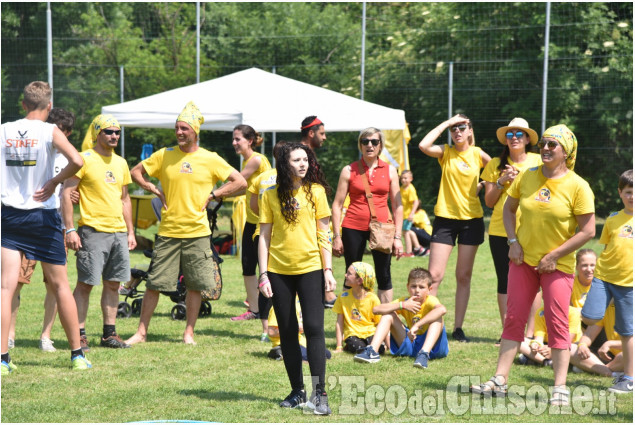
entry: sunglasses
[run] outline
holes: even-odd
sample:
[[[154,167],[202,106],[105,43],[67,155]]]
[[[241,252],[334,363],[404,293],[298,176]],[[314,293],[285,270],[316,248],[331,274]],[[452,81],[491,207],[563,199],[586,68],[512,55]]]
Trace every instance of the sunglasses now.
[[[120,135],[121,131],[122,130],[117,130],[105,129],[101,131],[103,132],[103,133],[110,136],[111,135],[115,134],[116,135]]]
[[[378,139],[372,139],[364,138],[360,140],[360,143],[363,145],[369,145],[369,143],[372,143],[373,146],[378,146],[380,142],[380,140]]]
[[[453,132],[457,130],[457,129],[461,132],[465,131],[467,129],[467,125],[463,124],[454,126],[453,125],[450,129],[452,133]]]
[[[522,138],[525,134],[525,133],[521,131],[518,131],[514,133],[512,132],[507,132],[506,134],[506,138],[508,139],[512,139],[515,135],[517,139],[518,139]]]
[[[537,144],[540,149],[544,149],[546,145],[547,149],[552,150],[556,149],[559,144],[558,142],[551,140],[547,141],[543,140],[540,140]]]

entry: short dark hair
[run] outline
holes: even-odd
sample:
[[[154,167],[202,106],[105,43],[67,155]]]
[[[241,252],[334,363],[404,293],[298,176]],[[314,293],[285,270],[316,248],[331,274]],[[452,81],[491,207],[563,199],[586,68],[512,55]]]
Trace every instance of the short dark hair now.
[[[424,281],[427,285],[429,287],[431,283],[432,279],[431,273],[427,270],[421,267],[416,267],[411,270],[408,276],[408,285],[412,281],[420,281],[418,280]]]
[[[626,187],[633,187],[633,170],[631,169],[626,171],[620,176],[619,180],[618,187],[620,191],[622,190]]]
[[[324,125],[323,123],[317,124],[307,128],[303,128],[311,123],[318,117],[314,115],[306,117],[302,122],[301,125],[301,137],[303,138],[307,136],[311,130],[315,132],[319,129],[319,127]]]
[[[52,108],[46,121],[47,123],[51,123],[56,125],[62,131],[72,131],[74,127],[75,123],[75,117],[73,113],[64,109],[60,108]]]

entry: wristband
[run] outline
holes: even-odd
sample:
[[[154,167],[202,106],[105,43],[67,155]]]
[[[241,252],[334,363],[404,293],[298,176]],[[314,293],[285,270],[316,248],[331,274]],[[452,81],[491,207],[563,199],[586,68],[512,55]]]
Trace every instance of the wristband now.
[[[399,308],[402,309],[403,309],[403,303],[401,300],[399,303]]]
[[[259,280],[263,275],[267,275],[268,277],[268,272],[266,271],[264,272],[259,275]]]
[[[582,347],[583,346],[587,347],[589,346],[585,343],[580,342],[579,344],[578,342],[578,347]]]
[[[212,189],[211,195],[214,200],[217,200],[217,198],[213,190]]]
[[[268,279],[264,281],[259,284],[258,287],[259,289],[263,287],[266,284],[271,282]]]
[[[539,345],[539,346],[543,346],[542,345],[539,341],[535,340],[531,340],[529,343],[530,348],[534,343],[535,343]]]
[[[74,231],[76,232],[76,229],[75,228],[71,228],[66,230],[66,234],[68,234]]]
[[[396,235],[395,234],[394,239],[401,240],[401,236],[398,236]]]
[[[336,345],[336,350],[344,348],[340,345],[338,345],[337,347]]]
[[[332,272],[333,271],[332,268],[328,267],[326,268],[324,268],[323,271],[326,272],[327,270]]]

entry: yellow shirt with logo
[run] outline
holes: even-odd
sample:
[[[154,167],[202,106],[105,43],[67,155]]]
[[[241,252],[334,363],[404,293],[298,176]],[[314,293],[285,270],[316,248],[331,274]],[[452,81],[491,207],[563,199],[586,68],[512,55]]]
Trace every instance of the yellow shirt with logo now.
[[[243,170],[247,165],[248,163],[258,157],[261,159],[259,168],[248,178],[246,180],[249,188],[254,182],[254,181],[258,179],[261,174],[266,171],[271,169],[271,166],[266,156],[256,152],[254,152],[250,158],[243,163]],[[247,190],[246,195],[246,209],[247,213],[246,222],[253,224],[257,224],[259,218],[257,214],[251,209],[250,204],[250,200],[253,193]]]
[[[418,200],[418,197],[414,186],[411,182],[407,187],[401,187],[400,191],[401,195],[402,202],[403,208],[403,219],[406,220],[410,216],[414,202]]]
[[[480,171],[483,166],[480,148],[471,146],[465,151],[459,152],[453,147],[445,144],[443,156],[438,161],[442,170],[441,182],[437,200],[434,210],[435,216],[459,220],[468,220],[483,217],[483,212],[479,197],[476,194]]]
[[[418,209],[414,216],[413,225],[418,228],[425,230],[430,236],[432,233],[432,225],[430,220],[425,210],[421,209]]]
[[[404,318],[407,328],[412,329],[413,325],[423,318],[438,305],[441,303],[436,296],[428,295],[422,304],[420,309],[416,314],[406,309],[398,309],[396,312]],[[428,330],[429,324],[427,324],[420,327],[417,332],[417,335],[422,335]],[[400,298],[392,303],[398,304],[410,298],[409,296]]]
[[[333,307],[333,312],[337,314],[342,314],[343,318],[343,326],[344,340],[351,336],[355,336],[359,338],[364,339],[374,335],[377,325],[382,317],[373,313],[373,308],[381,303],[378,297],[372,292],[367,292],[363,299],[356,299],[351,290],[344,292],[337,298]]]
[[[575,234],[577,225],[576,215],[594,213],[594,195],[586,181],[572,171],[568,171],[566,175],[557,179],[548,179],[542,173],[542,166],[526,169],[518,175],[508,190],[508,195],[519,200],[519,208],[521,212],[520,222],[517,228],[517,238],[524,251],[524,262],[531,266],[537,266],[542,257],[560,246]],[[575,253],[571,252],[558,260],[556,268],[564,273],[573,274],[575,267]]]
[[[614,328],[615,324],[615,305],[612,301],[607,308],[603,319],[596,323],[597,326],[602,326],[605,332],[607,340],[612,341],[621,341],[620,335],[616,332]],[[619,354],[622,350],[618,348],[611,348],[610,350],[613,355]]]
[[[324,188],[317,184],[311,184],[311,191],[314,206],[308,201],[304,186],[293,192],[294,204],[297,211],[297,223],[287,223],[282,214],[276,186],[272,187],[264,192],[261,206],[260,223],[273,223],[269,253],[268,270],[279,274],[292,275],[302,274],[322,269],[322,262],[317,240],[317,220],[330,216],[330,210]]]
[[[166,198],[167,210],[163,209],[158,234],[165,237],[180,238],[193,238],[207,236],[211,234],[206,212],[204,208],[209,197],[217,182],[226,180],[234,170],[230,165],[217,154],[200,147],[193,153],[185,153],[177,146],[161,149],[142,162],[146,171],[150,176],[158,178]]]
[[[271,308],[269,313],[268,320],[268,327],[273,327],[277,328],[278,324],[276,316],[273,308]],[[298,298],[296,296],[296,315],[299,327],[301,327],[303,323],[301,308]],[[280,335],[276,336],[269,336],[273,349],[274,348],[280,345]],[[303,332],[299,332],[298,337],[300,345],[306,347],[306,339]]]
[[[507,192],[512,182],[506,182],[498,200],[495,205],[490,219],[490,223],[488,233],[494,236],[507,237],[503,222],[503,207],[508,196]],[[496,183],[502,172],[498,169],[501,159],[497,157],[491,160],[486,166],[481,174],[482,180],[489,182]],[[540,155],[535,153],[527,153],[526,161],[519,163],[515,163],[508,156],[507,163],[517,169],[519,172],[523,170],[541,165],[542,161]],[[520,215],[517,211],[517,227],[520,220]]]
[[[602,280],[618,286],[633,287],[633,216],[626,214],[623,210],[611,214],[607,219],[603,228],[599,243],[607,245],[600,255],[597,261],[595,272],[595,277]]]
[[[569,306],[569,312],[568,316],[569,326],[569,334],[575,334],[575,336],[571,343],[576,343],[581,339],[582,333],[580,311],[574,307]],[[535,313],[534,337],[542,337],[545,344],[548,340],[548,336],[545,317],[544,316],[544,307],[542,307]]]
[[[258,201],[259,211],[260,213],[262,202],[262,197],[264,192],[277,184],[277,170],[274,168],[270,168],[272,169],[267,170],[262,173],[248,185],[247,191],[250,193],[250,199],[252,195],[253,196],[258,196]],[[258,221],[253,237],[254,238],[260,234],[260,224]]]
[[[583,307],[588,293],[590,289],[591,285],[585,286],[581,284],[577,275],[574,280],[571,298],[571,305],[581,311],[582,307]]]
[[[79,226],[89,226],[100,232],[108,233],[127,232],[127,228],[123,216],[122,192],[124,186],[132,183],[127,161],[113,152],[111,156],[102,156],[92,149],[81,153],[85,165],[75,174],[80,180],[78,187],[80,198],[79,208],[80,212]]]

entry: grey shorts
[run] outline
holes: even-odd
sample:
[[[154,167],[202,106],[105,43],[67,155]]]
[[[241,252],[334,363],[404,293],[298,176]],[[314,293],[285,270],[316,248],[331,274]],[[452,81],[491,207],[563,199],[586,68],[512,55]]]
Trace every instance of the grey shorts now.
[[[124,282],[130,280],[130,274],[129,255],[127,233],[123,232],[117,233],[110,233],[98,232],[94,228],[87,226],[80,226],[78,232],[82,246],[76,253],[77,259],[77,269],[78,281],[95,286],[100,284],[102,279],[107,281]]]
[[[208,291],[216,287],[214,260],[209,236],[194,238],[174,238],[157,236],[152,257],[152,268],[146,282],[146,288],[157,291],[166,292],[176,291],[180,269],[183,273],[184,283],[187,289],[195,291]]]

